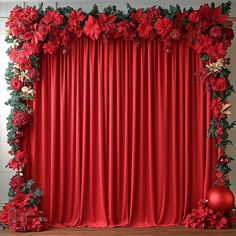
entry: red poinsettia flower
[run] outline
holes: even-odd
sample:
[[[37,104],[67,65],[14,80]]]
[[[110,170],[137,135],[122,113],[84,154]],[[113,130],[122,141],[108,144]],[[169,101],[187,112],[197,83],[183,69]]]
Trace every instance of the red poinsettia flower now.
[[[21,176],[17,174],[13,176],[10,181],[10,185],[11,187],[14,191],[15,192],[17,193],[21,191],[25,184],[24,177]]]
[[[99,26],[99,21],[95,18],[92,16],[90,14],[86,22],[85,23],[84,29],[84,33],[89,37],[94,40],[98,38],[101,32],[100,25]]]
[[[10,202],[6,204],[3,208],[2,212],[0,212],[0,220],[3,224],[7,225],[11,224],[11,217],[12,211],[14,204],[13,202]]]
[[[48,53],[53,54],[55,53],[59,46],[59,41],[57,40],[49,40],[46,44],[45,42],[43,46],[44,52],[44,53]]]
[[[156,22],[157,18],[161,16],[161,14],[160,10],[155,7],[152,7],[148,9],[147,12],[147,16],[148,20],[152,22],[152,23]]]
[[[151,33],[153,29],[153,27],[151,23],[147,21],[143,21],[142,24],[141,22],[137,30],[140,37],[143,38],[149,38],[150,31]]]
[[[64,15],[60,14],[58,11],[54,10],[50,10],[48,11],[47,11],[45,16],[41,19],[41,23],[43,23],[47,25],[54,25],[59,26],[63,24],[64,20]]]
[[[85,20],[86,16],[81,10],[78,10],[77,12],[73,10],[73,12],[72,10],[69,16],[68,23],[68,30],[71,32],[75,33],[78,39],[82,34],[83,30],[80,24]]]
[[[229,16],[227,14],[223,14],[222,11],[221,6],[216,7],[213,11],[212,14],[212,16],[213,18],[217,24],[222,24],[228,20]]]
[[[124,20],[117,23],[117,32],[115,36],[116,38],[119,37],[123,37],[127,40],[132,40],[136,38],[136,34],[135,29],[134,31],[132,26],[131,28],[131,22],[128,21],[128,20]]]
[[[64,28],[64,29],[61,30],[59,34],[60,42],[61,45],[65,47],[67,47],[71,40],[72,39],[71,34],[69,31]]]
[[[172,29],[172,22],[169,18],[165,17],[163,18],[158,18],[158,19],[154,26],[160,36],[161,35],[163,37],[165,37]]]
[[[197,53],[200,54],[201,54],[207,51],[207,49],[211,46],[213,42],[212,39],[211,40],[208,36],[204,35],[200,35],[197,40],[197,43],[193,44],[193,48],[196,49]]]
[[[217,92],[225,92],[227,90],[228,86],[228,84],[225,78],[223,77],[219,77],[221,78],[212,78],[210,82],[211,82],[211,86],[212,90],[216,91]]]
[[[17,169],[18,170],[22,170],[25,165],[28,161],[30,157],[28,156],[30,155],[25,152],[21,151],[17,151],[15,158],[12,159],[9,163],[9,168],[13,169],[13,170]]]
[[[116,27],[115,22],[116,18],[117,17],[111,14],[107,16],[103,13],[99,13],[99,21],[101,32],[106,33],[104,34],[108,35],[106,34],[113,35]]]
[[[211,61],[214,61],[220,58],[223,58],[225,56],[226,52],[226,48],[224,44],[224,42],[219,42],[221,43],[217,43],[213,46],[214,45],[209,45],[209,46],[204,48],[205,52],[210,56]]]
[[[148,14],[143,12],[143,9],[139,9],[136,11],[131,13],[131,17],[136,21],[141,24],[142,23],[146,22]]]
[[[24,43],[22,49],[24,53],[23,54],[25,57],[29,59],[29,58],[31,55],[35,55],[39,53],[40,49],[39,51],[39,45],[32,42],[30,43]]]
[[[20,91],[23,86],[23,83],[20,79],[19,81],[19,77],[18,79],[17,77],[13,79],[11,83],[11,86],[14,90],[19,91]]]

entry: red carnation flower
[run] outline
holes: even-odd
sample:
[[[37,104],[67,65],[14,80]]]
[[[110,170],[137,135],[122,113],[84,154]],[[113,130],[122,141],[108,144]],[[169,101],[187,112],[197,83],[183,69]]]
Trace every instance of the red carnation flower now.
[[[160,36],[161,35],[163,37],[164,37],[171,31],[172,27],[172,22],[169,18],[165,17],[163,18],[159,18],[157,22],[156,22],[154,26]]]
[[[22,170],[23,168],[27,163],[30,157],[28,153],[21,151],[17,151],[15,158],[12,159],[9,163],[9,168],[13,169],[13,170],[17,169],[18,170]]]
[[[198,13],[197,11],[193,11],[195,12],[191,12],[188,18],[189,18],[190,22],[195,23],[199,23],[201,19],[201,17]]]
[[[10,183],[11,188],[15,191],[13,192],[16,192],[17,193],[21,191],[25,184],[24,179],[25,178],[19,175],[15,175],[11,178]]]
[[[101,30],[97,19],[96,19],[92,16],[91,15],[87,18],[89,19],[85,22],[84,31],[87,36],[94,40],[98,38],[100,34]]]
[[[20,78],[14,78],[11,83],[11,86],[14,90],[19,91],[20,91],[23,86],[23,82],[20,80],[18,79]]]
[[[223,77],[219,77],[221,78],[212,78],[211,80],[211,84],[212,90],[219,92],[225,92],[223,91],[227,90],[228,86],[228,84],[225,78]]]
[[[13,124],[17,127],[23,127],[27,125],[28,125],[29,121],[30,123],[30,118],[31,118],[29,114],[26,112],[20,111],[22,110],[18,110],[14,112],[13,119]]]
[[[58,11],[54,10],[51,10],[47,11],[45,16],[42,18],[41,22],[47,24],[45,25],[50,25],[61,26],[59,25],[63,24],[64,20],[64,15],[60,14]]]
[[[211,34],[209,35],[215,38],[218,38],[222,36],[221,28],[219,26],[215,26],[212,28],[211,29],[209,33]]]

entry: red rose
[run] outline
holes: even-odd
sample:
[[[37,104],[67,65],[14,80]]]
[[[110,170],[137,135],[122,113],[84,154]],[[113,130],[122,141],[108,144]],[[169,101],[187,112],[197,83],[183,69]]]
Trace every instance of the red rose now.
[[[30,117],[31,118],[29,114],[26,112],[20,111],[22,110],[18,110],[14,112],[13,119],[13,124],[17,127],[23,127],[27,125],[30,121]]]
[[[195,23],[199,23],[200,19],[201,21],[201,16],[198,14],[199,13],[195,11],[191,13],[190,14],[188,17],[190,21],[190,22]]]
[[[182,34],[180,30],[181,29],[173,29],[170,33],[170,35],[173,39],[178,40],[181,38]]]
[[[212,78],[211,80],[211,84],[212,90],[219,92],[225,92],[223,91],[227,90],[228,86],[228,84],[225,78],[223,77],[219,77],[221,78]]]
[[[17,193],[20,192],[25,184],[24,179],[24,177],[18,175],[14,175],[11,179],[10,181],[10,185],[11,187],[14,191],[15,192]]]
[[[172,27],[172,22],[169,18],[165,17],[163,18],[158,18],[158,19],[154,26],[160,36],[161,35],[163,37],[164,37],[171,31]]]
[[[14,90],[19,91],[20,91],[23,86],[23,82],[20,80],[18,79],[20,78],[14,78],[11,82],[11,86]]]
[[[100,34],[101,30],[97,19],[96,20],[93,16],[89,15],[89,16],[86,22],[85,21],[84,31],[87,36],[94,40],[98,38]]]
[[[19,60],[19,67],[23,70],[31,70],[32,68],[32,64],[31,60],[25,57],[24,57],[20,59]]]
[[[218,38],[222,36],[221,28],[218,26],[213,26],[215,27],[211,28],[210,32],[210,36],[215,37],[213,38]]]

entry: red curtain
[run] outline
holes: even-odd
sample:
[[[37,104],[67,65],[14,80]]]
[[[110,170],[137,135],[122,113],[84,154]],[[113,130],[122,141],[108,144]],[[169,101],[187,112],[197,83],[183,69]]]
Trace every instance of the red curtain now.
[[[118,226],[141,226],[174,225],[179,224],[199,199],[204,197],[214,180],[214,169],[217,158],[217,150],[214,146],[215,142],[207,137],[207,130],[211,116],[209,111],[210,97],[204,91],[203,83],[197,78],[196,73],[202,65],[199,56],[182,41],[173,45],[171,53],[167,53],[164,43],[143,40],[137,48],[136,43],[118,39],[108,43],[81,39],[73,41],[68,55],[59,52],[55,55],[41,55],[41,81],[36,84],[36,92],[34,106],[34,126],[28,130],[28,134],[24,144],[25,150],[31,152],[32,160],[26,172],[27,177],[33,177],[44,193],[42,207],[54,226],[93,226],[97,227]]]

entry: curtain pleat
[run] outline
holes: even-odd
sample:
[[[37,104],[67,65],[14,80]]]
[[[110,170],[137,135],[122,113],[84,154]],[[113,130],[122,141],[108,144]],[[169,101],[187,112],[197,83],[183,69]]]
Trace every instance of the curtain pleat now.
[[[203,83],[196,74],[202,66],[199,56],[182,41],[174,43],[169,54],[164,43],[157,41],[141,40],[139,47],[133,42],[116,39],[109,43],[103,43],[101,39],[96,41],[80,39],[73,41],[68,54],[59,52],[55,55],[41,55],[41,81],[35,84],[34,117],[34,126],[25,130],[27,134],[24,143],[25,148],[32,156],[31,162],[26,171],[26,177],[35,179],[35,184],[41,188],[44,194],[41,206],[53,226],[90,226],[94,227],[178,225],[196,204],[198,200],[205,197],[208,190],[214,181],[214,169],[217,159],[217,150],[214,139],[207,139],[207,131],[211,117],[209,106],[211,96],[205,92]]]

